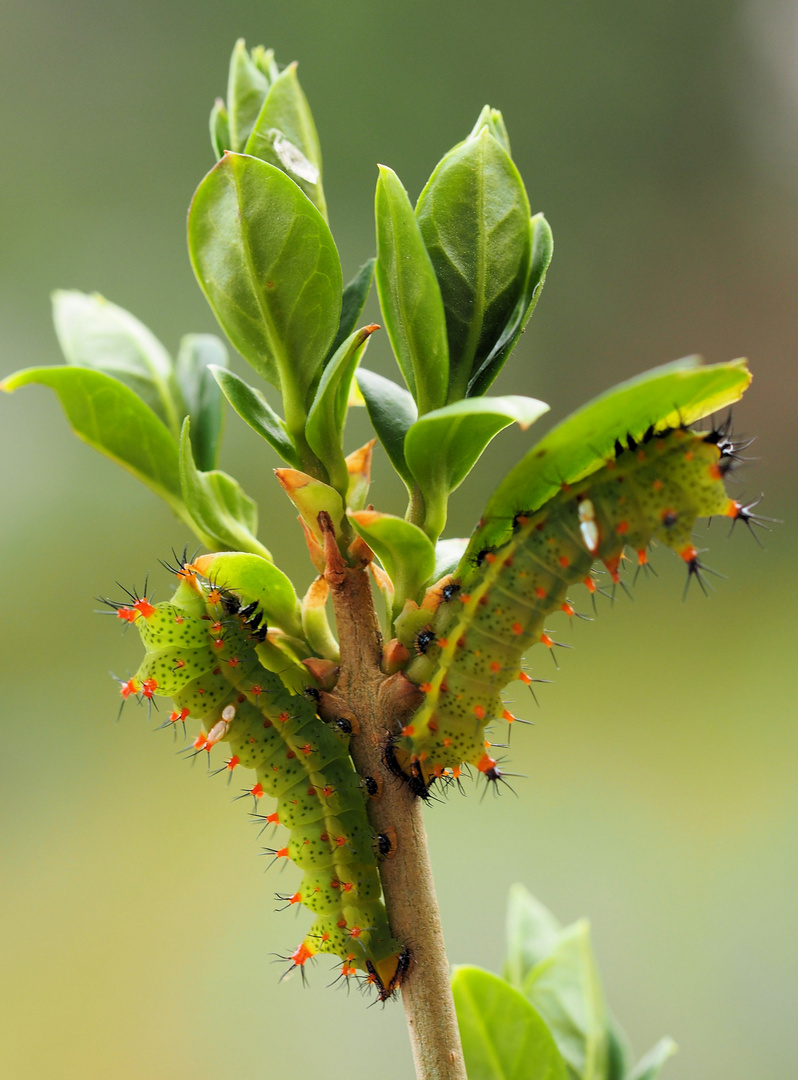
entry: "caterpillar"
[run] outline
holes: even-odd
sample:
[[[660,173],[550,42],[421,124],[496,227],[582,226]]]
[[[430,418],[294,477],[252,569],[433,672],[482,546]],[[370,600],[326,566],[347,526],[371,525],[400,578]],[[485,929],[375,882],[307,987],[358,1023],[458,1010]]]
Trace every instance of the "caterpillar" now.
[[[175,707],[165,725],[196,719],[203,725],[191,748],[195,754],[208,751],[218,742],[227,742],[232,753],[220,771],[248,768],[256,771],[256,783],[246,791],[257,801],[266,794],[277,800],[276,812],[261,816],[264,823],[285,826],[290,836],[282,847],[267,850],[274,860],[292,860],[304,874],[298,889],[290,896],[277,896],[288,906],[301,903],[315,915],[315,921],[299,946],[285,959],[304,972],[304,964],[318,952],[340,956],[343,979],[358,975],[376,988],[380,1001],[390,998],[401,983],[409,965],[409,952],[392,937],[381,893],[377,861],[391,848],[384,838],[373,836],[366,813],[366,794],[348,755],[349,723],[328,726],[317,716],[313,694],[293,693],[274,670],[263,614],[253,604],[243,605],[234,593],[202,582],[189,563],[178,570],[179,585],[171,600],[154,605],[146,598],[113,605],[121,619],[136,626],[147,653],[134,677],[121,685],[122,696],[150,700],[155,694],[172,698]],[[306,684],[311,679],[303,666]]]
[[[738,459],[728,424],[706,434],[683,427],[656,432],[650,427],[641,440],[615,441],[615,458],[575,485],[563,484],[558,494],[536,509],[521,509],[513,516],[511,533],[503,543],[481,547],[480,536],[488,532],[488,523],[481,523],[453,577],[437,584],[433,601],[437,606],[429,619],[429,604],[396,621],[399,638],[413,653],[404,675],[424,692],[424,700],[389,748],[387,764],[407,777],[414,792],[424,798],[435,779],[459,775],[463,763],[473,766],[489,780],[498,781],[502,773],[485,740],[486,725],[500,719],[515,720],[502,703],[499,691],[513,679],[532,681],[520,667],[522,655],[532,644],[556,645],[544,629],[545,619],[556,610],[576,614],[566,592],[580,581],[594,594],[597,587],[591,570],[595,560],[603,562],[614,584],[619,583],[625,548],[634,550],[638,566],[646,566],[650,542],[657,541],[676,551],[686,563],[689,580],[696,576],[703,589],[702,564],[690,537],[697,518],[723,515],[751,526],[765,521],[728,495],[723,479]]]

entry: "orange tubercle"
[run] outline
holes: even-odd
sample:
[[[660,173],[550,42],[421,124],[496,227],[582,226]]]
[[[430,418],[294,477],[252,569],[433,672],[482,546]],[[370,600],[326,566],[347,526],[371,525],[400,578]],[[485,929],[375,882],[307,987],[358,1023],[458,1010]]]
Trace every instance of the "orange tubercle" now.
[[[139,693],[139,687],[134,677],[132,678],[121,684],[120,691],[121,696],[126,699],[132,695]]]
[[[485,752],[476,764],[478,770],[484,773],[488,772],[495,768],[497,762],[486,753]]]
[[[605,561],[605,565],[614,583],[618,583],[620,581],[619,568],[621,556],[617,556]]]
[[[314,951],[307,945],[303,942],[290,957],[296,967],[301,967],[314,955]]]
[[[698,550],[692,545],[687,545],[679,551],[680,556],[684,559],[685,562],[692,562],[698,557]]]
[[[133,608],[142,615],[145,619],[151,617],[155,612],[155,608],[146,598],[142,598],[135,601]]]

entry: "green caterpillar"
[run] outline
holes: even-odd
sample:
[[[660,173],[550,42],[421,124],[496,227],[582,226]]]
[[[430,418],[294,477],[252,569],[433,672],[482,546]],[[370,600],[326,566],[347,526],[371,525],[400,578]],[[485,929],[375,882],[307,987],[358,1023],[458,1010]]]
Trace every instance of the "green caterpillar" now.
[[[690,537],[697,518],[722,515],[751,524],[764,521],[728,496],[723,479],[737,458],[726,427],[704,434],[681,427],[656,433],[651,427],[639,443],[630,436],[625,447],[616,441],[616,458],[577,484],[565,486],[542,506],[515,514],[509,539],[498,545],[482,547],[488,527],[495,533],[495,523],[481,523],[454,575],[436,587],[437,608],[429,622],[419,625],[426,613],[416,610],[396,623],[401,641],[418,654],[406,666],[404,674],[424,692],[425,700],[394,742],[389,757],[423,798],[434,779],[459,773],[462,763],[474,766],[490,780],[498,780],[502,774],[485,741],[485,726],[499,719],[514,720],[501,701],[500,690],[513,679],[532,680],[519,667],[525,649],[539,642],[551,648],[554,643],[544,630],[544,621],[555,610],[575,614],[566,591],[580,581],[593,593],[597,588],[590,571],[595,560],[601,560],[617,584],[625,547],[635,550],[639,565],[646,565],[648,544],[656,540],[678,552],[700,583],[702,567]]]
[[[208,751],[218,742],[228,742],[232,753],[225,767],[254,769],[258,780],[250,790],[256,801],[265,794],[277,799],[277,812],[265,816],[265,822],[286,827],[291,833],[285,846],[269,852],[276,858],[289,858],[305,873],[298,890],[283,901],[304,904],[316,917],[311,929],[289,959],[299,969],[317,952],[340,956],[344,979],[360,973],[377,988],[380,1000],[388,999],[400,984],[409,964],[409,953],[392,937],[381,895],[375,838],[367,820],[365,794],[349,757],[346,736],[321,722],[309,697],[291,691],[269,667],[274,666],[261,613],[252,605],[243,608],[234,593],[203,584],[188,564],[179,569],[180,583],[171,601],[152,605],[146,598],[115,606],[120,617],[136,625],[147,653],[136,675],[122,686],[122,695],[150,699],[156,694],[172,698],[176,706],[167,723],[184,722],[188,717],[202,721],[202,731],[193,744],[195,752]]]

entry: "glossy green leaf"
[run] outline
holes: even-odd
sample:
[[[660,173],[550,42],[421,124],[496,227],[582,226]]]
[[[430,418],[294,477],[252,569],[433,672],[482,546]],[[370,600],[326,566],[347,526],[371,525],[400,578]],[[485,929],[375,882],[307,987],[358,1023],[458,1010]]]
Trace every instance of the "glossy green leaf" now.
[[[257,523],[257,507],[254,501],[245,494],[238,483],[227,474],[219,470],[199,471],[193,459],[190,434],[190,421],[185,419],[180,444],[180,478],[184,501],[193,521],[196,533],[209,549],[250,552],[271,560],[270,552],[256,539]]]
[[[628,1075],[626,1080],[655,1080],[659,1075],[665,1061],[677,1052],[677,1046],[671,1038],[665,1037],[658,1042],[651,1051],[644,1056]]]
[[[402,518],[374,511],[366,510],[350,513],[350,519],[355,529],[374,551],[394,585],[394,615],[400,612],[407,598],[419,600],[424,586],[432,576],[435,568],[435,548],[421,529]]]
[[[518,988],[522,988],[529,972],[552,952],[562,932],[562,925],[522,884],[514,884],[509,891],[507,918],[507,955],[504,972],[505,978]]]
[[[417,420],[418,412],[412,396],[408,391],[386,378],[368,370],[360,368],[356,373],[357,384],[364,398],[371,422],[394,468],[412,492],[414,479],[407,464],[404,453],[404,442],[408,430]]]
[[[273,410],[259,390],[250,386],[236,374],[226,369],[211,367],[211,371],[228,402],[247,424],[267,441],[287,463],[294,467],[299,466],[299,460],[282,418]]]
[[[346,505],[355,511],[365,508],[371,481],[371,468],[373,452],[373,448],[377,440],[373,438],[363,446],[358,448],[346,456],[345,461],[349,478],[346,494]]]
[[[319,544],[323,544],[323,539],[318,522],[318,516],[323,511],[329,514],[336,532],[336,536],[340,537],[345,528],[344,522],[345,510],[342,498],[336,489],[301,471],[293,469],[276,469],[275,474],[283,489],[299,511],[303,521]]]
[[[329,594],[329,588],[324,577],[319,577],[310,586],[301,604],[302,631],[306,640],[314,655],[330,660],[336,663],[340,662],[340,650],[330,625],[327,613],[327,605]]]
[[[376,281],[385,324],[401,372],[422,414],[445,404],[449,378],[446,322],[440,288],[405,189],[393,171],[381,165],[376,195],[377,250]]]
[[[325,367],[340,346],[355,329],[361,314],[371,287],[376,260],[372,258],[362,265],[354,276],[343,290],[341,312],[338,330],[325,361]]]
[[[223,395],[210,367],[224,370],[227,366],[227,352],[223,344],[216,336],[208,334],[193,334],[182,337],[175,366],[175,374],[188,415],[191,421],[190,429],[194,460],[200,470],[212,470],[217,465],[223,422]]]
[[[305,432],[308,444],[325,466],[332,484],[345,498],[349,488],[350,478],[342,447],[342,441],[352,380],[372,333],[379,327],[371,325],[353,332],[342,344],[335,355],[325,368],[309,412]]]
[[[447,502],[450,493],[461,484],[494,436],[515,421],[525,430],[548,409],[548,405],[534,398],[513,395],[504,397],[464,399],[423,415],[407,431],[404,446],[405,460],[425,499],[425,532],[436,539],[445,526]]]
[[[232,150],[229,127],[229,119],[224,100],[217,98],[211,111],[209,121],[211,144],[217,159],[221,158],[226,150]]]
[[[133,390],[104,372],[67,365],[26,369],[9,376],[0,385],[1,389],[10,392],[28,384],[38,384],[51,387],[57,394],[72,430],[84,441],[124,467],[163,498],[184,521],[190,520],[183,502],[179,475],[177,443],[161,421]]]
[[[259,46],[250,57],[243,39],[239,39],[234,46],[229,69],[227,99],[229,146],[224,148],[237,152],[242,152],[257,119],[271,84],[268,65],[273,55],[270,50],[268,54]]]
[[[147,327],[131,314],[98,294],[87,294],[74,290],[57,290],[52,296],[55,330],[64,355],[69,364],[105,372],[127,385],[146,403],[177,437],[183,417],[183,406],[174,381],[172,361],[167,351]]]
[[[297,78],[296,63],[292,63],[272,82],[243,151],[264,160],[286,172],[298,185],[326,219],[327,211],[322,184],[322,163],[320,146],[311,110]]]
[[[466,1067],[469,1080],[568,1080],[565,1064],[543,1020],[519,991],[494,974],[475,967],[459,967],[453,971],[452,986]]]
[[[449,539],[438,540],[435,546],[435,566],[431,577],[433,581],[437,581],[441,578],[452,573],[459,563],[468,543],[467,538],[447,538]]]
[[[699,357],[689,357],[660,367],[623,383],[595,399],[560,423],[529,451],[501,482],[488,503],[483,516],[484,525],[473,534],[466,557],[505,541],[511,530],[513,517],[519,510],[534,511],[555,494],[563,483],[575,483],[599,469],[614,456],[614,443],[630,435],[639,440],[651,425],[656,429],[693,423],[739,399],[752,379],[743,359],[703,367]]]
[[[342,285],[340,262],[330,230],[318,210],[283,171],[257,158],[227,153],[199,185],[189,213],[189,247],[195,273],[219,321],[236,347],[260,374],[283,392],[288,430],[301,438],[307,392],[316,377],[338,328]]]
[[[550,226],[542,214],[537,214],[531,218],[532,250],[529,271],[523,292],[511,316],[501,333],[494,347],[472,376],[468,386],[468,396],[477,396],[485,393],[498,375],[527,325],[537,305],[545,280],[547,271],[553,255],[553,238]]]
[[[544,1019],[564,1059],[578,1080],[605,1080],[608,1060],[607,1026],[605,1005],[589,937],[589,924],[583,919],[563,931],[551,952],[526,974],[522,991]]]
[[[300,603],[290,579],[268,559],[255,554],[240,552],[227,552],[202,556],[194,561],[199,572],[220,587],[233,590],[242,597],[245,603],[257,602],[270,626],[276,626],[292,636],[301,636]]]
[[[479,369],[496,344],[522,297],[529,273],[532,244],[529,204],[521,177],[505,149],[484,125],[477,134],[449,152],[437,166],[417,201],[416,218],[439,284],[445,311],[450,369],[448,401],[464,398],[471,376]]]

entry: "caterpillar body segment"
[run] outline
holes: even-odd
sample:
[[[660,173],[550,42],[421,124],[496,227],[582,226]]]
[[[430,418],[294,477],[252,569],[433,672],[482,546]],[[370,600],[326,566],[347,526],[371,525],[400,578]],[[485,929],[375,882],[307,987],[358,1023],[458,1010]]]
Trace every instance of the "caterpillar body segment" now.
[[[626,548],[631,548],[639,565],[646,564],[648,545],[654,540],[677,551],[687,564],[689,574],[699,576],[702,568],[691,536],[697,518],[721,515],[749,521],[750,513],[727,495],[723,478],[735,462],[734,449],[723,430],[706,434],[680,428],[616,446],[616,458],[579,483],[564,487],[539,509],[518,508],[509,540],[497,547],[479,550],[479,528],[468,549],[479,553],[475,559],[465,556],[454,575],[439,591],[440,602],[433,614],[413,612],[400,639],[414,655],[404,672],[425,694],[423,703],[395,741],[393,757],[417,789],[468,763],[493,780],[502,775],[485,742],[485,726],[501,719],[512,720],[499,696],[506,683],[523,676],[519,668],[524,651],[539,642],[553,650],[556,644],[545,631],[545,619],[558,609],[574,614],[567,592],[580,581],[595,591],[591,570],[595,561],[603,562],[614,583]]]
[[[225,769],[248,768],[254,770],[258,781],[247,790],[257,803],[264,794],[277,800],[277,812],[267,816],[267,823],[286,826],[290,837],[279,848],[266,850],[275,859],[289,858],[303,871],[302,883],[287,903],[302,903],[316,916],[312,926],[290,958],[293,967],[302,967],[314,954],[329,953],[341,957],[345,977],[361,973],[365,980],[375,984],[383,1001],[397,989],[408,966],[407,951],[391,936],[377,869],[377,843],[366,815],[366,795],[349,757],[347,737],[317,717],[314,699],[300,691],[297,674],[303,671],[305,686],[313,680],[303,665],[297,665],[289,686],[258,659],[265,643],[259,622],[247,609],[238,610],[219,590],[206,588],[194,574],[184,574],[172,600],[137,610],[133,618],[145,646],[146,656],[131,682],[138,692],[145,686],[175,702],[174,720],[198,719],[203,727],[193,751],[209,750],[217,742],[227,742],[231,753]]]

